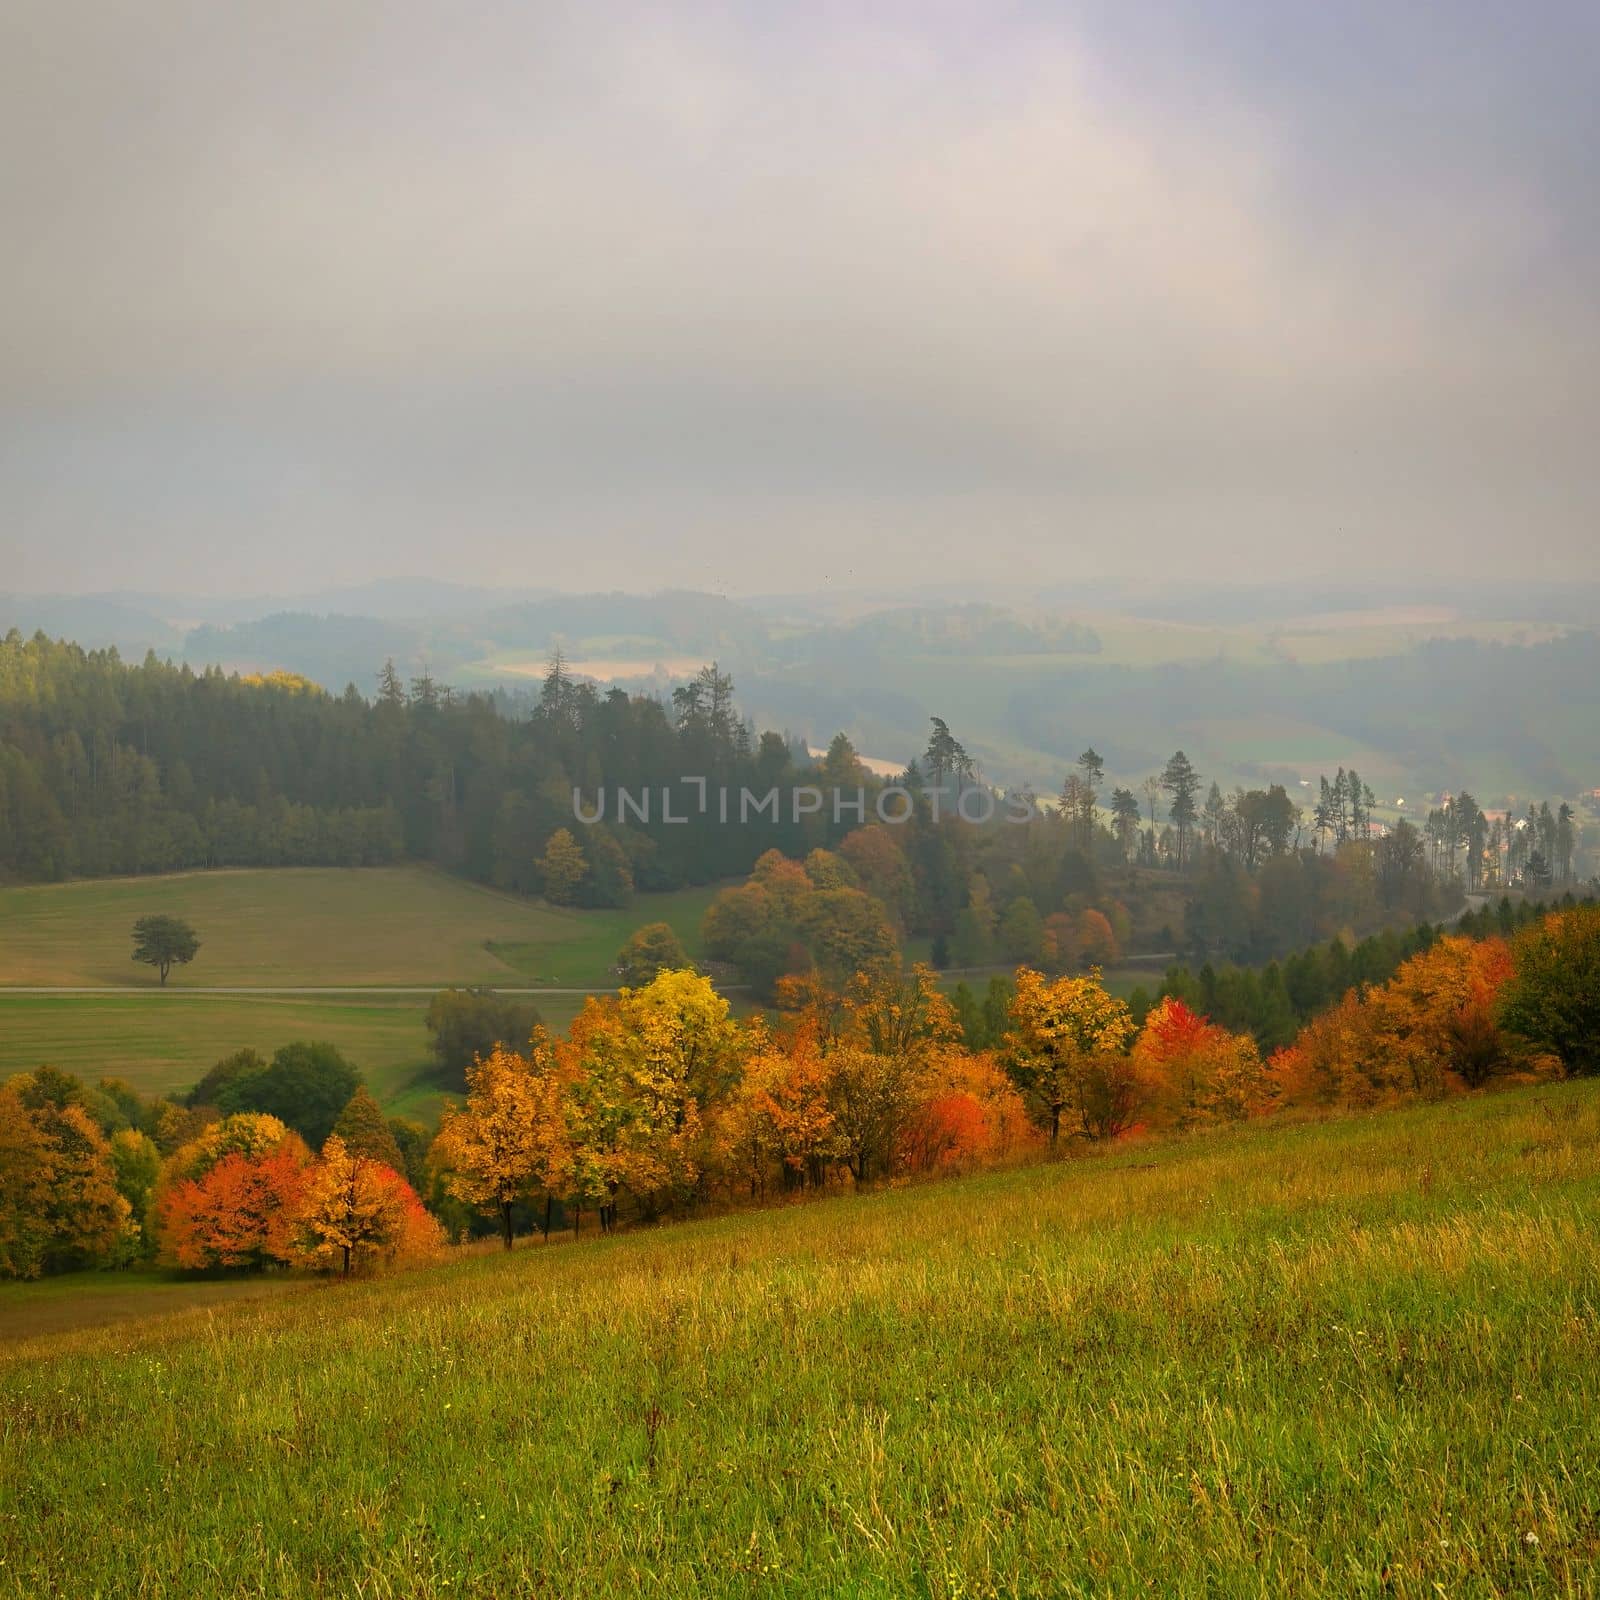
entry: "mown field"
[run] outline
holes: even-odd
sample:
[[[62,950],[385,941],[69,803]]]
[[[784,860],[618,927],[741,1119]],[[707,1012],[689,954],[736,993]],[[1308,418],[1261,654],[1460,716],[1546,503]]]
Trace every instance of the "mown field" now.
[[[428,1062],[428,1041],[423,1021],[427,1000],[423,995],[340,1002],[266,996],[176,995],[105,996],[0,996],[0,1077],[48,1062],[94,1083],[102,1076],[123,1077],[145,1094],[169,1094],[186,1090],[218,1059],[248,1045],[268,1057],[279,1046],[300,1038],[335,1043],[362,1071],[379,1101],[391,1100]]]
[[[699,955],[699,924],[714,887],[638,897],[627,910],[574,911],[503,895],[422,867],[205,872],[0,889],[0,1078],[48,1062],[93,1082],[103,1076],[123,1077],[146,1095],[182,1092],[223,1056],[248,1045],[265,1055],[295,1039],[332,1041],[361,1069],[375,1095],[390,1113],[435,1117],[440,1096],[418,1078],[430,1064],[424,1017],[431,989],[461,983],[583,991],[614,987],[613,960],[633,928],[656,919],[671,922],[692,955]],[[130,960],[132,924],[153,911],[182,916],[196,926],[203,946],[192,965],[176,969],[163,990],[154,971]],[[563,1029],[582,1005],[581,992],[531,996],[547,1025]],[[39,986],[113,986],[126,992],[104,995],[7,993]],[[229,986],[258,990],[300,988],[305,994],[195,992]],[[342,986],[374,989],[375,993],[318,994]]]
[[[1600,1083],[1556,1086],[1301,1128],[1266,1126],[1042,1168],[457,1263],[372,1284],[285,1285],[280,1295],[12,1343],[0,1357],[0,1593],[19,1595],[544,1596],[1579,1595],[1593,1593],[1600,1541]]]
[[[0,1078],[49,1062],[92,1083],[105,1076],[123,1078],[147,1096],[187,1091],[217,1059],[248,1046],[267,1058],[280,1046],[298,1039],[333,1042],[361,1071],[370,1089],[389,1113],[435,1118],[440,1101],[436,1089],[423,1079],[432,1062],[424,1019],[428,999],[420,994],[331,999],[255,995],[176,994],[60,996],[0,995]],[[581,995],[530,996],[548,1027],[563,1029],[582,1005]]]
[[[648,921],[669,920],[695,953],[701,915],[715,892],[711,887],[639,898],[626,910],[580,911],[546,906],[417,866],[357,869],[289,868],[200,872],[0,889],[0,985],[158,985],[154,970],[131,962],[131,927],[139,916],[153,912],[182,916],[196,927],[203,945],[193,964],[173,972],[171,986],[283,986],[496,984],[606,987],[614,982],[609,966],[631,930]]]

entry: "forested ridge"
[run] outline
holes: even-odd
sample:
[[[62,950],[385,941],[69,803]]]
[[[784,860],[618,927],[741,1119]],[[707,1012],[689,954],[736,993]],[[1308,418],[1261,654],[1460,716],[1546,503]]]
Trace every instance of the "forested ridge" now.
[[[538,889],[537,858],[554,830],[573,823],[572,787],[658,789],[690,774],[766,788],[792,774],[792,753],[779,735],[756,736],[734,716],[729,679],[712,672],[712,693],[690,688],[673,714],[661,702],[572,681],[558,665],[529,716],[509,718],[489,695],[458,695],[424,675],[406,684],[388,667],[372,702],[352,686],[336,697],[291,674],[245,677],[146,659],[130,666],[116,654],[11,632],[0,644],[0,872],[32,880],[229,865],[358,865],[418,858],[512,889]],[[666,888],[746,870],[763,848],[804,844],[818,824],[787,829],[780,823],[761,834],[661,825],[586,829],[584,900],[616,904],[633,888]]]
[[[737,710],[732,679],[713,664],[665,697],[599,690],[554,659],[537,696],[514,703],[383,668],[371,700],[353,686],[336,696],[294,675],[243,676],[97,651],[13,631],[0,642],[0,876],[32,880],[226,866],[353,865],[419,860],[501,888],[576,906],[626,906],[633,892],[752,876],[719,902],[706,928],[708,947],[766,993],[783,974],[828,966],[846,971],[910,938],[926,938],[938,967],[1030,963],[1055,973],[1114,963],[1126,951],[1174,951],[1255,963],[1328,938],[1452,913],[1464,889],[1570,887],[1579,880],[1576,820],[1568,806],[1490,818],[1464,790],[1413,826],[1375,824],[1371,788],[1352,770],[1325,781],[1307,812],[1278,784],[1225,794],[1179,751],[1134,789],[1108,783],[1103,758],[1086,748],[1054,797],[994,789],[941,718],[891,795],[840,733],[820,760],[781,732],[758,732]],[[768,809],[741,801],[782,793]]]

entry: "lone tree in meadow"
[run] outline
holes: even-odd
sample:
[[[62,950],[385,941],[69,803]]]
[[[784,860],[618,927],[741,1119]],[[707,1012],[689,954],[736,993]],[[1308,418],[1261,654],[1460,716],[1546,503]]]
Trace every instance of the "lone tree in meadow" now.
[[[149,915],[136,920],[133,931],[133,961],[157,967],[163,986],[172,966],[186,964],[192,960],[201,946],[195,929],[182,919],[165,915]]]

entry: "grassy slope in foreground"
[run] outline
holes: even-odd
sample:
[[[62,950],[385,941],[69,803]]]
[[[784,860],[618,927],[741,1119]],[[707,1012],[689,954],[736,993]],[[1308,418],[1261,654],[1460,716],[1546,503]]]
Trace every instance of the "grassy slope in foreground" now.
[[[925,1188],[453,1265],[384,1282],[299,1288],[276,1298],[20,1346],[0,1368],[1,1592],[34,1595],[671,1595],[1467,1594],[1588,1593],[1600,1544],[1600,1085],[1588,1082],[1304,1128],[1267,1128]]]
[[[609,967],[631,930],[649,921],[672,921],[692,955],[697,951],[700,919],[714,887],[637,897],[632,907],[618,911],[570,911],[500,893],[421,866],[354,869],[288,868],[199,872],[0,889],[0,985],[157,985],[156,973],[131,961],[131,929],[137,917],[151,912],[182,916],[194,924],[202,942],[199,956],[169,979],[173,986],[430,985],[465,983],[606,987],[615,983]]]

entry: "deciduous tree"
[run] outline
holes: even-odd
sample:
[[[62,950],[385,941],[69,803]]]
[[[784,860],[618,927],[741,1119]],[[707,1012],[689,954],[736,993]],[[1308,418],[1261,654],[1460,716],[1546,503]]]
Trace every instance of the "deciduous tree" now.
[[[619,953],[616,966],[623,983],[632,987],[648,984],[662,971],[686,968],[690,965],[679,936],[669,923],[658,921],[640,926],[629,938]]]
[[[589,870],[588,861],[581,846],[570,830],[564,827],[557,829],[550,835],[539,863],[539,877],[544,897],[554,905],[569,905],[575,902]]]
[[[295,1227],[310,1157],[302,1138],[278,1119],[266,1114],[240,1113],[210,1127],[165,1162],[153,1196],[161,1258],[169,1264],[192,1270],[265,1266],[290,1263],[295,1255]]]
[[[339,1115],[333,1130],[350,1157],[371,1160],[403,1174],[405,1170],[402,1154],[391,1127],[366,1087],[358,1087]]]
[[[490,1054],[498,1045],[517,1050],[524,1048],[541,1021],[538,1010],[529,1002],[518,997],[502,995],[489,989],[472,987],[441,990],[431,999],[425,1019],[432,1051],[446,1086],[465,1089],[468,1070],[476,1058]]]
[[[165,986],[171,966],[186,964],[193,960],[200,947],[198,935],[185,920],[168,915],[155,914],[142,917],[136,921],[133,931],[133,961],[158,968],[161,984]]]
[[[325,1269],[337,1267],[343,1275],[402,1256],[415,1257],[440,1248],[443,1234],[404,1178],[391,1166],[351,1150],[337,1132],[330,1135],[316,1164],[310,1169],[297,1218],[297,1243],[304,1261]]]
[[[1500,996],[1498,1012],[1501,1023],[1539,1049],[1552,1051],[1574,1076],[1600,1073],[1600,907],[1580,906],[1557,911],[1519,933],[1512,947],[1513,970]]]
[[[554,1064],[547,1042],[537,1035],[527,1056],[499,1045],[467,1070],[468,1092],[465,1107],[444,1113],[431,1156],[444,1172],[450,1194],[498,1215],[505,1249],[513,1248],[513,1208],[551,1180],[548,1164],[551,1142],[547,1121],[548,1096],[542,1091]]]
[[[1038,972],[1024,967],[1017,972],[1004,1051],[1008,1069],[1029,1100],[1052,1145],[1058,1142],[1065,1115],[1070,1113],[1078,1131],[1094,1136],[1090,1111],[1091,1064],[1101,1053],[1123,1053],[1135,1034],[1135,1025],[1126,1003],[1107,994],[1095,969],[1086,977],[1049,980]]]

